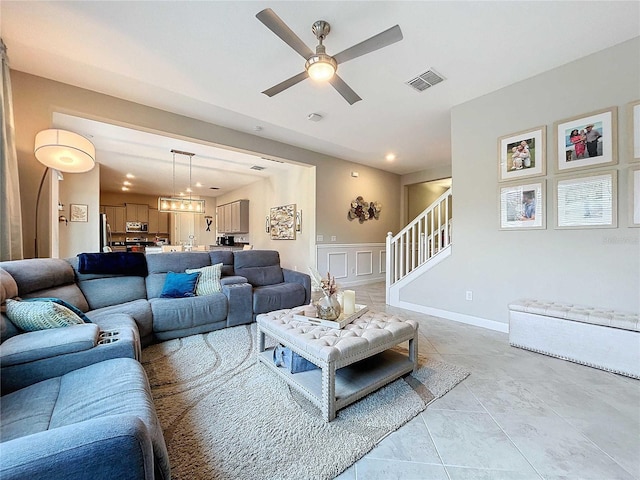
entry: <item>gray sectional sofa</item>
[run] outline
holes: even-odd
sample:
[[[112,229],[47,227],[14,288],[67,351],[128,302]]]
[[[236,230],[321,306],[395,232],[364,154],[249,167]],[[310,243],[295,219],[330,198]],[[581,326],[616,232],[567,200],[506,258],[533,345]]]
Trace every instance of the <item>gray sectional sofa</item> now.
[[[55,297],[63,300],[83,311],[92,323],[23,333],[2,313],[0,320],[0,383],[2,394],[0,401],[0,479],[66,478],[169,479],[170,469],[166,448],[144,371],[138,362],[142,348],[152,343],[252,322],[258,314],[309,303],[311,288],[309,275],[281,268],[278,251],[250,250],[246,251],[178,252],[152,254],[144,257],[146,271],[110,273],[83,272],[78,259],[36,259],[0,262],[0,303],[15,298]],[[222,263],[221,292],[209,295],[162,299],[161,294],[168,273],[200,268]]]

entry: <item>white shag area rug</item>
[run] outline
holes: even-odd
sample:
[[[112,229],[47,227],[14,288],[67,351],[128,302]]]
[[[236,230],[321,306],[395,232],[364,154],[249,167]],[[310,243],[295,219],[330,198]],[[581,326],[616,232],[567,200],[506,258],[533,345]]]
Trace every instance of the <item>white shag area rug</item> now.
[[[431,401],[443,395],[469,375],[467,371],[449,364],[429,360],[421,355],[419,369],[409,376],[398,380],[339,411],[336,419],[327,424],[322,420],[320,411],[256,360],[256,323],[164,342],[147,348],[143,352],[143,364],[149,378],[159,419],[164,431],[174,480],[216,480],[247,479],[314,480],[334,478],[368,452],[383,438],[403,425],[426,408]]]

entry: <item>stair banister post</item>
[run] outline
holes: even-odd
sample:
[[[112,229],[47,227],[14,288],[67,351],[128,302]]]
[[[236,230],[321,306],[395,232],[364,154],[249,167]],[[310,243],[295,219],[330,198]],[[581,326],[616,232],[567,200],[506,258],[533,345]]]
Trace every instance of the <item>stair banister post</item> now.
[[[390,301],[389,294],[390,296],[390,287],[392,283],[392,266],[394,255],[392,241],[392,232],[388,232],[386,238],[386,246],[385,267],[386,283],[385,287],[386,295],[385,299],[387,305]]]

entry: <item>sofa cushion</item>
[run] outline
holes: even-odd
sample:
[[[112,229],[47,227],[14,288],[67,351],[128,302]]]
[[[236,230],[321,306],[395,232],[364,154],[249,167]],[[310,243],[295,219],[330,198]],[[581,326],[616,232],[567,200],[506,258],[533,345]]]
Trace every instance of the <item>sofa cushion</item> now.
[[[145,277],[131,275],[80,273],[78,270],[79,259],[75,257],[67,260],[76,272],[76,278],[78,286],[86,298],[88,305],[87,310],[94,310],[105,307],[147,298],[146,292]]]
[[[211,265],[208,252],[167,252],[147,256],[147,260],[149,275],[145,278],[147,298],[155,298],[160,297],[165,282],[165,278],[168,272],[183,272],[187,269],[195,269]]]
[[[75,280],[74,271],[65,260],[52,258],[32,259],[8,261],[2,263],[2,268],[6,270],[14,279],[18,287],[18,295],[25,296],[30,293],[42,290],[46,290],[62,285],[73,284]],[[60,297],[68,301],[68,298]]]
[[[138,329],[142,345],[145,346],[150,342],[153,331],[152,325],[153,319],[151,308],[148,300],[135,300],[135,301],[123,303],[118,305],[114,305],[90,311],[86,313],[92,321],[102,327],[107,319],[109,322],[114,314],[126,314],[134,319]]]
[[[234,268],[235,274],[246,278],[248,282],[255,287],[278,284],[282,283],[284,279],[278,252],[269,250],[249,250],[234,252]]]
[[[220,282],[222,263],[218,263],[218,264],[197,269],[188,269],[184,271],[188,274],[195,273],[199,273],[200,275],[197,282],[195,293],[197,296],[210,295],[214,293],[221,292],[222,287]]]
[[[0,405],[2,422],[0,426],[0,438],[3,442],[46,430],[50,430],[100,418],[132,415],[140,419],[145,425],[152,442],[154,455],[162,472],[161,478],[170,478],[170,467],[161,427],[157,418],[147,378],[141,365],[135,360],[128,358],[117,358],[87,366],[58,377],[43,381],[4,396]]]
[[[74,270],[68,262],[61,259],[44,258],[38,259],[19,260],[2,262],[2,268],[8,272],[14,280],[18,288],[17,294],[22,298],[51,297],[59,298],[75,306],[83,311],[89,310],[89,306],[81,290],[75,282]]]
[[[5,442],[28,435],[47,430],[59,392],[61,377],[58,377],[43,381],[34,385],[3,396],[0,405],[2,421],[0,425],[0,441]]]
[[[222,263],[222,276],[231,276],[235,275],[234,270],[234,255],[233,251],[227,250],[213,250],[209,252],[210,260],[212,265]]]
[[[196,284],[197,284],[200,273],[199,272],[191,273],[182,273],[168,272],[166,276],[164,285],[160,297],[163,298],[175,298],[190,297],[195,295]]]
[[[260,287],[255,287],[253,291],[253,313],[257,314],[270,312],[276,310],[291,308],[305,304],[306,290],[301,284],[293,283],[282,283],[275,285],[271,285]]]
[[[228,304],[226,296],[222,293],[214,293],[216,294],[205,296],[198,296],[182,298],[154,298],[149,300],[153,314],[153,328],[154,332],[159,332],[189,328],[209,324],[218,321],[225,320],[227,316]]]
[[[100,331],[98,326],[94,324],[84,324],[68,326],[63,333],[59,331],[53,332],[43,330],[30,332],[15,336],[3,343],[0,352],[0,366],[5,367],[39,360],[82,351],[92,348],[97,344]]]
[[[70,325],[83,324],[83,320],[71,310],[64,306],[54,302],[23,302],[10,299],[6,300],[6,313],[11,322],[19,328],[27,332],[51,328],[65,327]]]

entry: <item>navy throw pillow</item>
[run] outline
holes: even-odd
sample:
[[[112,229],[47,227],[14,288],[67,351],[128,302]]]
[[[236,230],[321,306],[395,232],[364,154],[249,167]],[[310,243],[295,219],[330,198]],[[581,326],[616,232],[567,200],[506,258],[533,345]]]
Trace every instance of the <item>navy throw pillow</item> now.
[[[73,305],[59,298],[51,297],[42,297],[40,298],[36,298],[22,299],[22,301],[30,302],[39,301],[46,301],[55,303],[63,306],[69,309],[79,317],[86,323],[93,323],[80,309]]]
[[[163,298],[179,298],[195,296],[196,285],[200,274],[199,272],[191,273],[182,273],[168,272],[165,281],[160,297]]]

